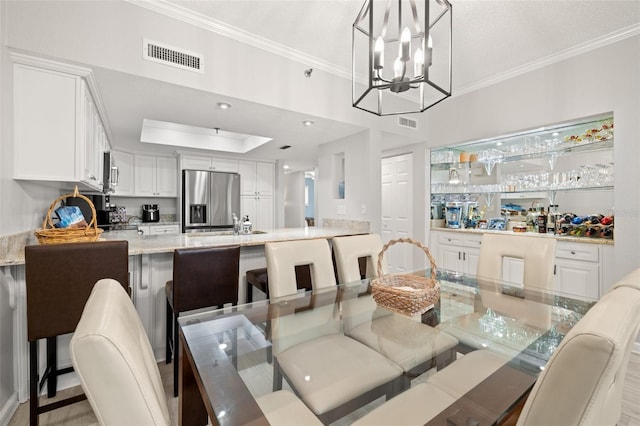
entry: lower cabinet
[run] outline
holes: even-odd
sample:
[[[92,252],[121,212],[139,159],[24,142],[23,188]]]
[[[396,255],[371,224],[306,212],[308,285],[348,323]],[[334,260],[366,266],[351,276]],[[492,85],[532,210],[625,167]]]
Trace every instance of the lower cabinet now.
[[[593,300],[597,300],[609,287],[612,283],[611,261],[613,253],[613,246],[586,242],[562,241],[560,237],[557,242],[554,263],[554,287],[556,291],[569,295]],[[432,230],[431,244],[434,251],[439,269],[449,270],[455,272],[476,275],[482,235],[478,233],[470,233]],[[504,280],[517,283],[522,281],[524,274],[524,266],[521,259],[504,258],[502,276]]]
[[[439,251],[437,257],[438,264],[439,268],[449,270],[454,272],[475,275],[477,271],[477,266],[479,257],[481,240],[481,235],[460,234],[446,233],[440,233],[438,240]]]
[[[556,248],[556,256],[554,268],[555,280],[555,288],[562,293],[584,297],[594,300],[600,299],[600,264],[599,247],[596,245],[580,243],[564,242],[558,241]]]

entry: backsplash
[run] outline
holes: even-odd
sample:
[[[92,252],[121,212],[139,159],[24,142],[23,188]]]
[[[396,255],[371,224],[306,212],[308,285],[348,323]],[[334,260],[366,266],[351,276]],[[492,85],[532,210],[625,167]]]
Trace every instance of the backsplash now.
[[[368,221],[347,220],[343,219],[330,219],[324,218],[322,224],[324,228],[329,228],[348,229],[360,233],[370,233],[370,222]]]

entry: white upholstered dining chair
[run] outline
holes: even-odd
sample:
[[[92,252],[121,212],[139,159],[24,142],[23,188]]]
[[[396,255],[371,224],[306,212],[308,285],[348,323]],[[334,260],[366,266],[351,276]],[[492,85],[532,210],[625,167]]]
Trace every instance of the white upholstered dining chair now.
[[[265,251],[267,266],[269,293],[270,298],[277,298],[294,294],[297,292],[296,276],[295,267],[302,265],[309,265],[313,290],[325,287],[335,287],[336,283],[329,244],[326,239],[305,240],[278,242],[270,242],[265,244]]]
[[[620,420],[624,380],[632,349],[640,328],[640,268],[624,278],[599,300],[567,334],[549,360],[530,393],[517,421],[518,426],[548,426],[583,425],[614,426]],[[394,424],[423,425],[475,385],[460,380],[460,375],[451,375],[450,368],[457,372],[463,371],[455,366],[460,362],[472,356],[485,358],[473,367],[477,369],[489,362],[495,363],[494,370],[500,367],[504,361],[485,350],[478,350],[467,355],[428,379],[427,383],[417,385],[377,408],[356,422],[353,426],[380,425],[392,418]],[[457,377],[458,383],[451,382]]]
[[[444,332],[401,315],[395,315],[384,309],[379,309],[370,294],[359,294],[361,289],[357,284],[360,279],[359,258],[367,258],[366,278],[377,278],[377,259],[383,247],[381,236],[374,234],[333,238],[333,245],[339,282],[346,283],[342,304],[345,335],[355,339],[387,357],[403,368],[405,377],[404,387],[408,387],[411,379],[436,366],[442,367],[453,360],[455,356],[454,348],[458,343],[457,339]]]
[[[92,291],[70,343],[70,350],[73,366],[80,379],[82,387],[101,425],[121,426],[126,425],[170,425],[171,421],[166,398],[155,358],[152,349],[134,305],[120,284],[112,279],[104,279],[97,282]],[[278,391],[255,399],[271,425],[316,424],[322,424],[295,395],[287,391]]]

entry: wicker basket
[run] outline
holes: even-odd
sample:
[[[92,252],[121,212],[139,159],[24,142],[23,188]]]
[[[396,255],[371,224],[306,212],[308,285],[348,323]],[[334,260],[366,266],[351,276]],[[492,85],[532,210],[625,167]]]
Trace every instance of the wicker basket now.
[[[40,244],[53,244],[79,242],[90,242],[98,240],[103,230],[97,227],[97,223],[96,218],[97,216],[95,208],[91,200],[79,193],[76,185],[74,192],[69,194],[65,194],[57,198],[50,206],[43,223],[42,229],[35,231],[35,234]],[[92,213],[92,219],[86,228],[55,228],[52,221],[51,216],[58,203],[70,197],[85,199],[90,206]]]
[[[377,268],[378,277],[372,280],[371,285],[373,297],[377,304],[387,309],[401,314],[410,316],[426,312],[432,305],[438,301],[440,293],[440,286],[436,279],[436,264],[428,248],[420,243],[409,238],[403,238],[389,241],[383,248],[378,257]],[[389,247],[400,242],[412,243],[424,251],[431,264],[431,273],[429,278],[413,275],[391,275],[383,276],[382,267],[382,261],[384,253]]]

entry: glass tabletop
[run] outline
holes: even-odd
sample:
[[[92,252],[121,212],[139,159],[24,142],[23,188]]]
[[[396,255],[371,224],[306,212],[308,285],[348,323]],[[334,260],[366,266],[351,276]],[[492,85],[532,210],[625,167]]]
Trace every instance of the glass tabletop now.
[[[331,334],[341,334],[355,339],[391,359],[406,372],[418,371],[414,368],[430,356],[423,353],[426,339],[448,339],[459,342],[454,349],[463,353],[480,348],[501,355],[507,362],[509,371],[499,370],[482,385],[504,387],[504,380],[517,382],[509,395],[500,397],[503,401],[486,404],[487,392],[479,387],[459,400],[480,411],[481,424],[492,424],[504,417],[505,413],[525,397],[554,350],[568,331],[594,303],[542,289],[525,289],[517,285],[439,270],[440,297],[425,314],[409,317],[395,313],[379,305],[373,300],[368,279],[314,292],[303,292],[287,297],[180,316],[179,321],[186,360],[185,365],[193,370],[200,394],[209,416],[215,416],[219,424],[234,425],[267,422],[255,399],[273,392],[273,356],[299,344]],[[356,410],[337,421],[336,424],[349,424],[365,414],[367,410]],[[443,422],[455,420],[458,411],[451,408],[451,413],[442,412]],[[411,384],[426,380],[413,374]],[[378,398],[368,408],[384,403],[384,398]],[[187,422],[189,413],[180,409],[181,417]],[[421,271],[413,274],[424,276],[429,271]],[[291,389],[286,380],[282,388]]]

